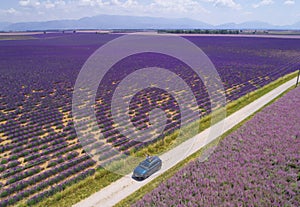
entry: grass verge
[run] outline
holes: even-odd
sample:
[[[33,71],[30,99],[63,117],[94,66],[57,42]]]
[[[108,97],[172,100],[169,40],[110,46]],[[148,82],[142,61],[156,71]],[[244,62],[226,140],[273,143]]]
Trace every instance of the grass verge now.
[[[46,206],[53,207],[65,207],[70,206],[84,199],[122,177],[121,176],[108,171],[104,169],[98,169],[95,174],[65,189],[65,190],[47,198],[34,206],[42,207]],[[269,84],[234,101],[226,105],[227,115],[230,115],[269,92],[275,88],[297,76],[297,71],[287,75]],[[142,197],[145,193],[150,191],[156,187],[161,182],[171,176],[188,162],[199,156],[207,149],[215,144],[223,138],[246,122],[249,118],[238,125],[226,133],[221,137],[200,150],[191,156],[187,158],[150,183],[143,187],[132,195],[137,196],[136,200]],[[139,156],[149,154],[160,154],[164,151],[168,151],[172,147],[177,146],[188,138],[192,137],[194,135],[186,134],[186,139],[181,139],[180,142],[175,140],[177,131],[167,136],[162,140],[147,147],[137,152],[131,152]],[[184,129],[188,132],[191,127],[199,127],[201,131],[207,128],[211,125],[211,115],[209,115],[189,125]],[[127,200],[116,206],[128,205],[134,201],[134,197],[129,196]],[[22,200],[17,206],[26,206]]]

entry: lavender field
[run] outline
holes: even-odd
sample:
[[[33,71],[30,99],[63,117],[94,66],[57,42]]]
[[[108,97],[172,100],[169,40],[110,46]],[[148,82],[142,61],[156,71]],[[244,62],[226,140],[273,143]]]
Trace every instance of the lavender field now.
[[[146,195],[132,206],[248,206],[300,206],[300,200],[300,118],[299,113],[300,101],[300,88],[296,88],[271,105],[265,108],[236,131],[225,138],[220,143],[208,160],[203,162],[199,160],[193,161],[174,175],[173,177],[159,185],[156,189]]]
[[[72,118],[72,93],[75,82],[81,68],[89,56],[99,47],[109,41],[120,36],[115,34],[108,35],[102,34],[77,34],[44,34],[34,35],[28,40],[20,40],[0,41],[0,181],[0,206],[8,206],[26,198],[28,205],[33,204],[94,173],[97,167],[96,162],[90,158],[79,143]],[[226,91],[227,102],[230,102],[273,81],[282,76],[297,70],[300,62],[300,39],[269,38],[215,37],[185,37],[201,48],[209,57],[215,65],[220,75]],[[195,94],[201,115],[206,115],[211,111],[209,98],[204,84],[183,63],[173,59],[168,56],[154,53],[144,53],[131,56],[114,65],[101,83],[97,94],[95,110],[98,123],[103,134],[104,146],[95,146],[100,153],[100,159],[104,161],[109,158],[108,145],[124,153],[128,153],[133,149],[138,149],[145,145],[127,138],[116,129],[111,115],[110,102],[116,86],[129,74],[143,67],[157,67],[166,68],[178,75],[187,83]],[[136,95],[131,104],[129,114],[134,125],[140,129],[147,128],[149,124],[148,112],[158,106],[167,114],[168,120],[164,134],[169,133],[180,127],[180,113],[176,100],[163,90],[155,89],[142,91]],[[90,141],[94,143],[95,139],[91,136]]]

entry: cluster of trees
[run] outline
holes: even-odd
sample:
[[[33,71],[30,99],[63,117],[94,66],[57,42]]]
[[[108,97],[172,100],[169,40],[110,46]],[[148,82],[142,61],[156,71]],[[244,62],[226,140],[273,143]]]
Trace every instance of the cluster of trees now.
[[[239,34],[240,32],[239,30],[235,30],[217,29],[197,29],[189,30],[181,29],[177,29],[175,30],[158,30],[158,33],[168,33],[185,34]]]

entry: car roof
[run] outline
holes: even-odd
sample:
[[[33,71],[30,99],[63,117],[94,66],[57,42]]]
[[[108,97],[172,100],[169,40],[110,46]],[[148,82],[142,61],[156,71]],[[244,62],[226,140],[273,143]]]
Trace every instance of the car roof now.
[[[142,166],[148,168],[151,164],[151,163],[159,161],[161,161],[159,157],[157,156],[152,156],[148,157],[139,164],[139,166]]]

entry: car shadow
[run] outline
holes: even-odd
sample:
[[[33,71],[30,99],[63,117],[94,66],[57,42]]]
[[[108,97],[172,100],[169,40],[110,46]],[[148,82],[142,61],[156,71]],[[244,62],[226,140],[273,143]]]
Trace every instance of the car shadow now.
[[[147,179],[143,178],[140,178],[132,176],[130,177],[136,181],[141,182]]]

